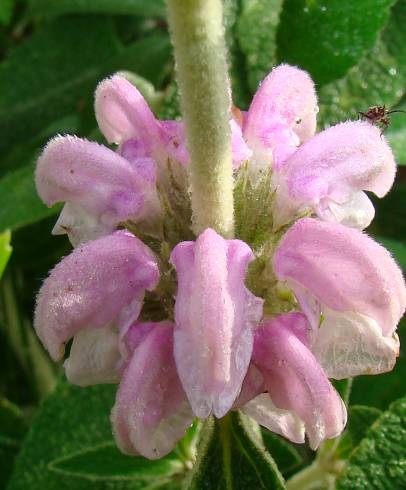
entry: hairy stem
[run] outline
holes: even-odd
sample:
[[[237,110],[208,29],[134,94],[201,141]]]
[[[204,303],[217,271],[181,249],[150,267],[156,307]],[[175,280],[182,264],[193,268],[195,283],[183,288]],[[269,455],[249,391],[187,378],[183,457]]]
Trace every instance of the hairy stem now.
[[[194,232],[199,233],[210,226],[225,237],[233,236],[234,221],[233,204],[233,186],[230,117],[230,93],[227,72],[226,49],[222,13],[222,0],[168,0],[169,23],[175,55],[178,82],[180,90],[182,110],[185,123],[187,145],[191,160],[190,173],[191,192]]]

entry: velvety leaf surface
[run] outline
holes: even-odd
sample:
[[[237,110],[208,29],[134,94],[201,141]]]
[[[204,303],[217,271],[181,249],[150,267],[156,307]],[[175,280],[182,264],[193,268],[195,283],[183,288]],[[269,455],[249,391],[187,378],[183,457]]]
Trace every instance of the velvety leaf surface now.
[[[47,15],[57,15],[69,13],[100,13],[111,14],[138,15],[147,17],[154,16],[165,17],[165,5],[164,0],[97,0],[98,1],[90,0],[30,0],[32,12],[36,14]]]
[[[383,413],[378,409],[371,407],[358,405],[350,406],[349,412],[349,416],[347,430],[351,437],[353,446],[356,447],[362,440],[366,435],[370,427],[379,417]]]
[[[90,113],[92,129],[96,126],[93,110],[93,94],[98,82],[103,78],[119,70],[130,70],[148,79],[154,83],[158,82],[165,70],[170,57],[170,48],[168,35],[155,33],[125,47],[121,46],[114,32],[112,20],[106,17],[96,16],[91,23],[86,17],[70,17],[57,19],[41,30],[37,32],[27,41],[13,51],[6,61],[0,65],[0,129],[2,136],[0,140],[0,150],[9,150],[12,144],[20,140],[26,141],[35,136],[40,135],[54,122],[70,114]],[[58,66],[58,69],[50,69],[50,66]]]
[[[391,115],[391,123],[389,129],[384,133],[389,142],[394,153],[397,163],[402,166],[406,165],[406,113],[399,113]],[[398,108],[405,110],[406,105],[402,105]]]
[[[389,409],[375,422],[351,457],[348,466],[343,475],[337,480],[337,490],[390,490],[406,488],[405,454],[406,440],[406,397],[393,403]]]
[[[359,0],[355,2],[351,0],[285,0],[282,12],[277,36],[278,48],[278,59],[297,65],[309,71],[317,84],[324,84],[343,76],[351,66],[356,65],[367,50],[373,47],[379,32],[387,20],[390,8],[395,0]]]
[[[350,69],[345,77],[337,81],[325,85],[318,91],[320,111],[318,117],[319,123],[323,127],[337,123],[344,120],[359,118],[359,111],[365,112],[370,106],[379,105],[386,105],[390,108],[399,101],[405,90],[405,79],[398,74],[398,63],[388,52],[386,47],[382,42],[378,42],[370,52],[362,59],[358,65]]]
[[[248,82],[249,88],[253,93],[256,91],[258,84],[271,70],[276,63],[276,31],[283,2],[282,0],[242,0],[242,7],[238,22],[237,34],[241,49],[245,56],[246,60],[246,68],[248,71]]]
[[[58,490],[73,489],[77,490],[98,489],[130,490],[165,489],[174,488],[177,476],[183,469],[182,465],[173,455],[156,462],[149,462],[143,458],[123,456],[114,446],[109,418],[109,414],[114,402],[115,386],[96,386],[88,388],[72,387],[62,380],[52,395],[46,399],[33,423],[16,463],[15,470],[9,486],[9,490]]]
[[[290,474],[301,466],[303,462],[303,459],[300,453],[296,449],[292,443],[290,443],[285,439],[275,434],[264,428],[261,428],[262,439],[265,447],[276,463],[278,468],[284,476]]]
[[[37,134],[54,120],[66,114],[79,111],[85,95],[92,92],[100,78],[105,74],[99,67],[107,64],[118,52],[118,46],[110,19],[100,18],[92,22],[85,18],[72,18],[61,19],[38,31],[27,41],[11,52],[7,60],[0,65],[0,132],[3,136],[0,140],[0,150],[8,149],[10,145],[20,140],[24,141]],[[59,69],[50,69],[51,65]],[[76,41],[73,49],[72,40]]]
[[[32,165],[27,165],[17,170],[7,173],[4,177],[0,179],[0,194],[2,197],[2,206],[0,206],[0,232],[9,229],[13,230],[44,218],[59,211],[61,206],[57,205],[52,208],[47,208],[38,197],[35,187],[34,180],[34,169]]]
[[[2,397],[0,397],[0,488],[4,488],[13,468],[14,459],[20,448],[21,441],[27,429],[22,413],[18,407]]]
[[[14,0],[1,0],[0,5],[0,24],[2,24],[6,25],[10,22],[13,10],[14,4]]]
[[[251,426],[251,420],[238,413],[231,412],[227,417],[217,421],[210,419],[203,425],[202,430],[203,435],[198,448],[198,456],[188,489],[193,490],[245,490],[249,489],[262,490],[280,490],[285,488],[284,481],[273,459],[265,449],[259,435],[253,432],[256,426]]]
[[[406,74],[406,31],[405,27],[406,23],[406,0],[398,0],[391,10],[390,18],[388,24],[383,33],[383,39],[388,48],[389,53],[398,61],[399,71],[405,78]]]

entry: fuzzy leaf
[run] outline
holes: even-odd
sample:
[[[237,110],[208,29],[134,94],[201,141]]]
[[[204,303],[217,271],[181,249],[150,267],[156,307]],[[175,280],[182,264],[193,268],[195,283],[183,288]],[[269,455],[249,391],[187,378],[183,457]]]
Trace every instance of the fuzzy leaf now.
[[[22,413],[18,407],[2,397],[0,397],[0,488],[4,488],[13,468],[14,459],[20,447],[22,439],[27,429]]]
[[[255,92],[259,83],[271,70],[276,63],[276,29],[279,21],[279,17],[282,7],[283,0],[242,0],[242,9],[237,26],[237,33],[241,48],[246,57],[246,63],[248,71],[248,83],[251,91]]]
[[[202,438],[198,447],[198,455],[188,488],[188,490],[245,490],[249,489],[264,490],[281,490],[286,488],[282,477],[273,459],[265,449],[258,433],[253,432],[259,427],[251,425],[251,420],[239,413],[231,413],[220,421],[208,419],[202,428]]]
[[[406,440],[406,398],[402,398],[393,403],[390,407],[374,424],[351,457],[344,473],[338,480],[336,486],[337,490],[369,490],[373,489],[388,490],[406,488],[405,454]]]
[[[58,15],[70,13],[97,13],[110,14],[137,15],[145,17],[154,16],[165,17],[165,5],[164,0],[119,0],[62,0],[30,0],[31,8],[33,13],[47,16],[54,15]]]
[[[376,41],[379,32],[383,27],[388,18],[389,10],[395,0],[359,0],[355,2],[351,0],[285,0],[283,8],[277,36],[278,48],[278,59],[298,66],[309,71],[316,83],[320,85],[330,82],[343,76],[351,66],[356,65],[367,50],[372,48]]]
[[[55,206],[51,208],[47,208],[41,201],[37,195],[34,182],[34,169],[30,164],[15,171],[10,172],[0,179],[0,193],[3,203],[0,209],[0,232],[9,229],[14,230],[28,224],[33,223],[59,211],[61,206]]]
[[[100,66],[109,62],[118,52],[118,46],[110,19],[99,18],[96,23],[84,18],[67,18],[61,19],[38,31],[31,38],[11,52],[9,58],[0,65],[0,132],[2,136],[0,143],[0,150],[8,149],[13,143],[26,140],[38,133],[57,118],[69,113],[80,111],[81,104],[86,94],[92,92],[103,73]],[[59,67],[51,70],[50,66]],[[74,46],[71,39],[75,39]]]
[[[109,413],[114,402],[115,386],[103,385],[81,388],[68,385],[65,381],[61,381],[53,394],[46,399],[33,423],[30,431],[24,442],[23,448],[17,459],[14,473],[7,490],[71,490],[90,490],[96,488],[100,490],[136,490],[153,489],[166,490],[179,488],[179,480],[183,465],[172,455],[160,461],[151,462],[143,458],[123,456],[115,447],[112,437]]]
[[[318,118],[322,126],[332,125],[344,120],[359,118],[359,111],[366,111],[370,106],[381,105],[394,106],[403,95],[405,88],[405,80],[398,75],[398,63],[388,52],[385,45],[379,41],[376,46],[363,58],[359,64],[351,69],[344,78],[324,86],[319,91],[320,113]]]
[[[297,471],[304,461],[302,457],[293,445],[283,438],[274,433],[264,428],[261,428],[262,439],[265,447],[274,460],[283,475],[290,475],[293,471]]]

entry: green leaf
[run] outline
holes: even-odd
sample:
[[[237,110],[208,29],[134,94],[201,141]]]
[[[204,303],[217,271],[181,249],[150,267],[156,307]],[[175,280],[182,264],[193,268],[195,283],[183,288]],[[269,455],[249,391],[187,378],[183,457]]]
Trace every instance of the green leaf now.
[[[273,459],[265,449],[259,435],[253,431],[258,430],[258,426],[253,425],[251,420],[239,413],[232,412],[220,420],[208,419],[202,428],[202,438],[198,447],[198,455],[188,488],[190,490],[227,490],[238,489],[277,490],[286,488],[282,477]]]
[[[165,18],[165,0],[96,0],[30,0],[31,9],[33,13],[47,16],[52,15],[58,15],[70,13],[97,13],[110,14],[137,15],[145,17],[155,16]]]
[[[22,439],[27,429],[21,410],[15,405],[0,395],[0,447],[8,446],[15,447],[19,447]]]
[[[4,25],[8,25],[10,22],[12,16],[14,5],[14,0],[1,0],[0,3],[0,23]]]
[[[382,411],[374,407],[371,407],[359,405],[354,405],[349,408],[348,424],[346,429],[351,437],[353,447],[356,447],[366,435],[370,427],[379,417],[382,413]]]
[[[398,68],[403,77],[406,77],[406,66],[405,62],[406,58],[406,32],[405,28],[406,22],[406,0],[398,0],[391,10],[391,13],[389,21],[383,33],[383,39],[388,48],[389,52],[398,62]]]
[[[0,488],[4,488],[11,474],[15,457],[19,450],[22,439],[27,429],[23,416],[19,408],[4,398],[0,396]]]
[[[2,197],[2,205],[0,208],[0,232],[9,229],[14,230],[18,228],[42,219],[60,210],[60,206],[55,206],[52,208],[48,208],[42,203],[37,194],[34,182],[34,168],[30,164],[15,171],[7,173],[4,177],[0,179],[0,194]]]
[[[362,440],[366,435],[370,427],[379,417],[384,412],[374,407],[358,405],[354,405],[348,408],[348,422],[344,433],[338,438],[338,446],[333,440],[325,444],[330,444],[333,448],[333,452],[330,457],[332,460],[346,461]]]
[[[270,71],[276,63],[276,30],[279,20],[279,16],[282,8],[283,0],[242,0],[242,9],[237,26],[237,34],[241,49],[246,58],[246,66],[248,70],[248,83],[251,91],[255,92],[259,83]]]
[[[317,84],[325,84],[343,76],[351,66],[356,65],[367,50],[372,48],[376,42],[378,33],[383,27],[388,18],[389,10],[394,0],[336,0],[285,0],[282,12],[277,36],[278,50],[278,59],[297,65],[304,69],[308,70]]]
[[[399,77],[397,61],[389,55],[385,46],[382,42],[378,42],[374,48],[364,57],[358,65],[352,68],[344,78],[324,86],[318,91],[320,111],[319,118],[323,127],[348,119],[358,119],[358,111],[364,111],[369,107],[375,105],[386,105],[391,108],[402,97],[405,87],[405,79]]]
[[[224,20],[226,35],[226,41],[228,49],[230,62],[229,73],[231,79],[233,103],[238,107],[243,109],[247,107],[249,103],[249,91],[247,79],[247,72],[245,64],[245,59],[238,41],[238,36],[237,32],[238,26],[238,19],[241,7],[240,0],[224,0]]]
[[[109,415],[114,402],[115,386],[104,385],[85,388],[73,387],[62,380],[53,394],[46,399],[31,428],[16,462],[14,473],[7,490],[90,490],[96,488],[100,490],[137,490],[178,488],[183,466],[172,454],[159,461],[151,462],[140,457],[123,456],[114,446]]]
[[[400,165],[406,165],[406,113],[398,113],[391,116],[391,122],[389,127],[385,134],[395,156],[396,162]],[[406,110],[405,104],[396,107],[396,109]]]
[[[7,230],[2,233],[0,233],[0,278],[1,278],[10,256],[12,252],[12,248],[10,244],[11,236],[10,230]]]
[[[303,459],[302,457],[293,445],[283,438],[275,434],[264,428],[261,428],[262,439],[265,447],[274,460],[283,475],[288,475],[299,468],[303,464]]]
[[[174,475],[181,473],[184,469],[182,462],[173,455],[171,455],[156,461],[147,460],[146,458],[123,455],[112,441],[110,441],[88,448],[86,448],[77,452],[49,462],[49,469],[67,476],[74,476],[94,481],[101,480],[136,480],[140,489],[149,483],[156,483],[159,475],[169,479]]]
[[[358,447],[351,456],[347,468],[337,482],[336,490],[369,490],[373,489],[390,490],[406,488],[405,454],[406,440],[406,397],[393,403],[390,407],[373,425]]]
[[[8,59],[0,65],[0,132],[2,136],[0,143],[0,150],[3,151],[16,142],[25,141],[41,131],[51,123],[69,113],[80,112],[81,106],[87,95],[93,92],[97,83],[106,73],[106,66],[118,52],[119,48],[110,19],[98,18],[91,22],[86,18],[76,18],[72,17],[58,20],[38,31],[27,41],[12,51]]]

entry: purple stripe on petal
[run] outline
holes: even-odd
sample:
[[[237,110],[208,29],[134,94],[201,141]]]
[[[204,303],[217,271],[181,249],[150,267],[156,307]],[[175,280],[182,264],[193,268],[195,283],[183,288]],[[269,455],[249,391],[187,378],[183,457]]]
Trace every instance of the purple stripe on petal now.
[[[137,317],[142,303],[144,291],[154,289],[159,279],[159,272],[156,260],[149,248],[138,239],[126,231],[118,231],[110,235],[87,243],[77,248],[51,271],[50,275],[44,282],[38,296],[34,323],[37,333],[44,345],[55,360],[61,359],[63,355],[63,344],[80,330],[89,328],[102,327],[117,319],[123,309],[132,304],[133,322]],[[134,307],[134,301],[138,302],[138,308]]]

